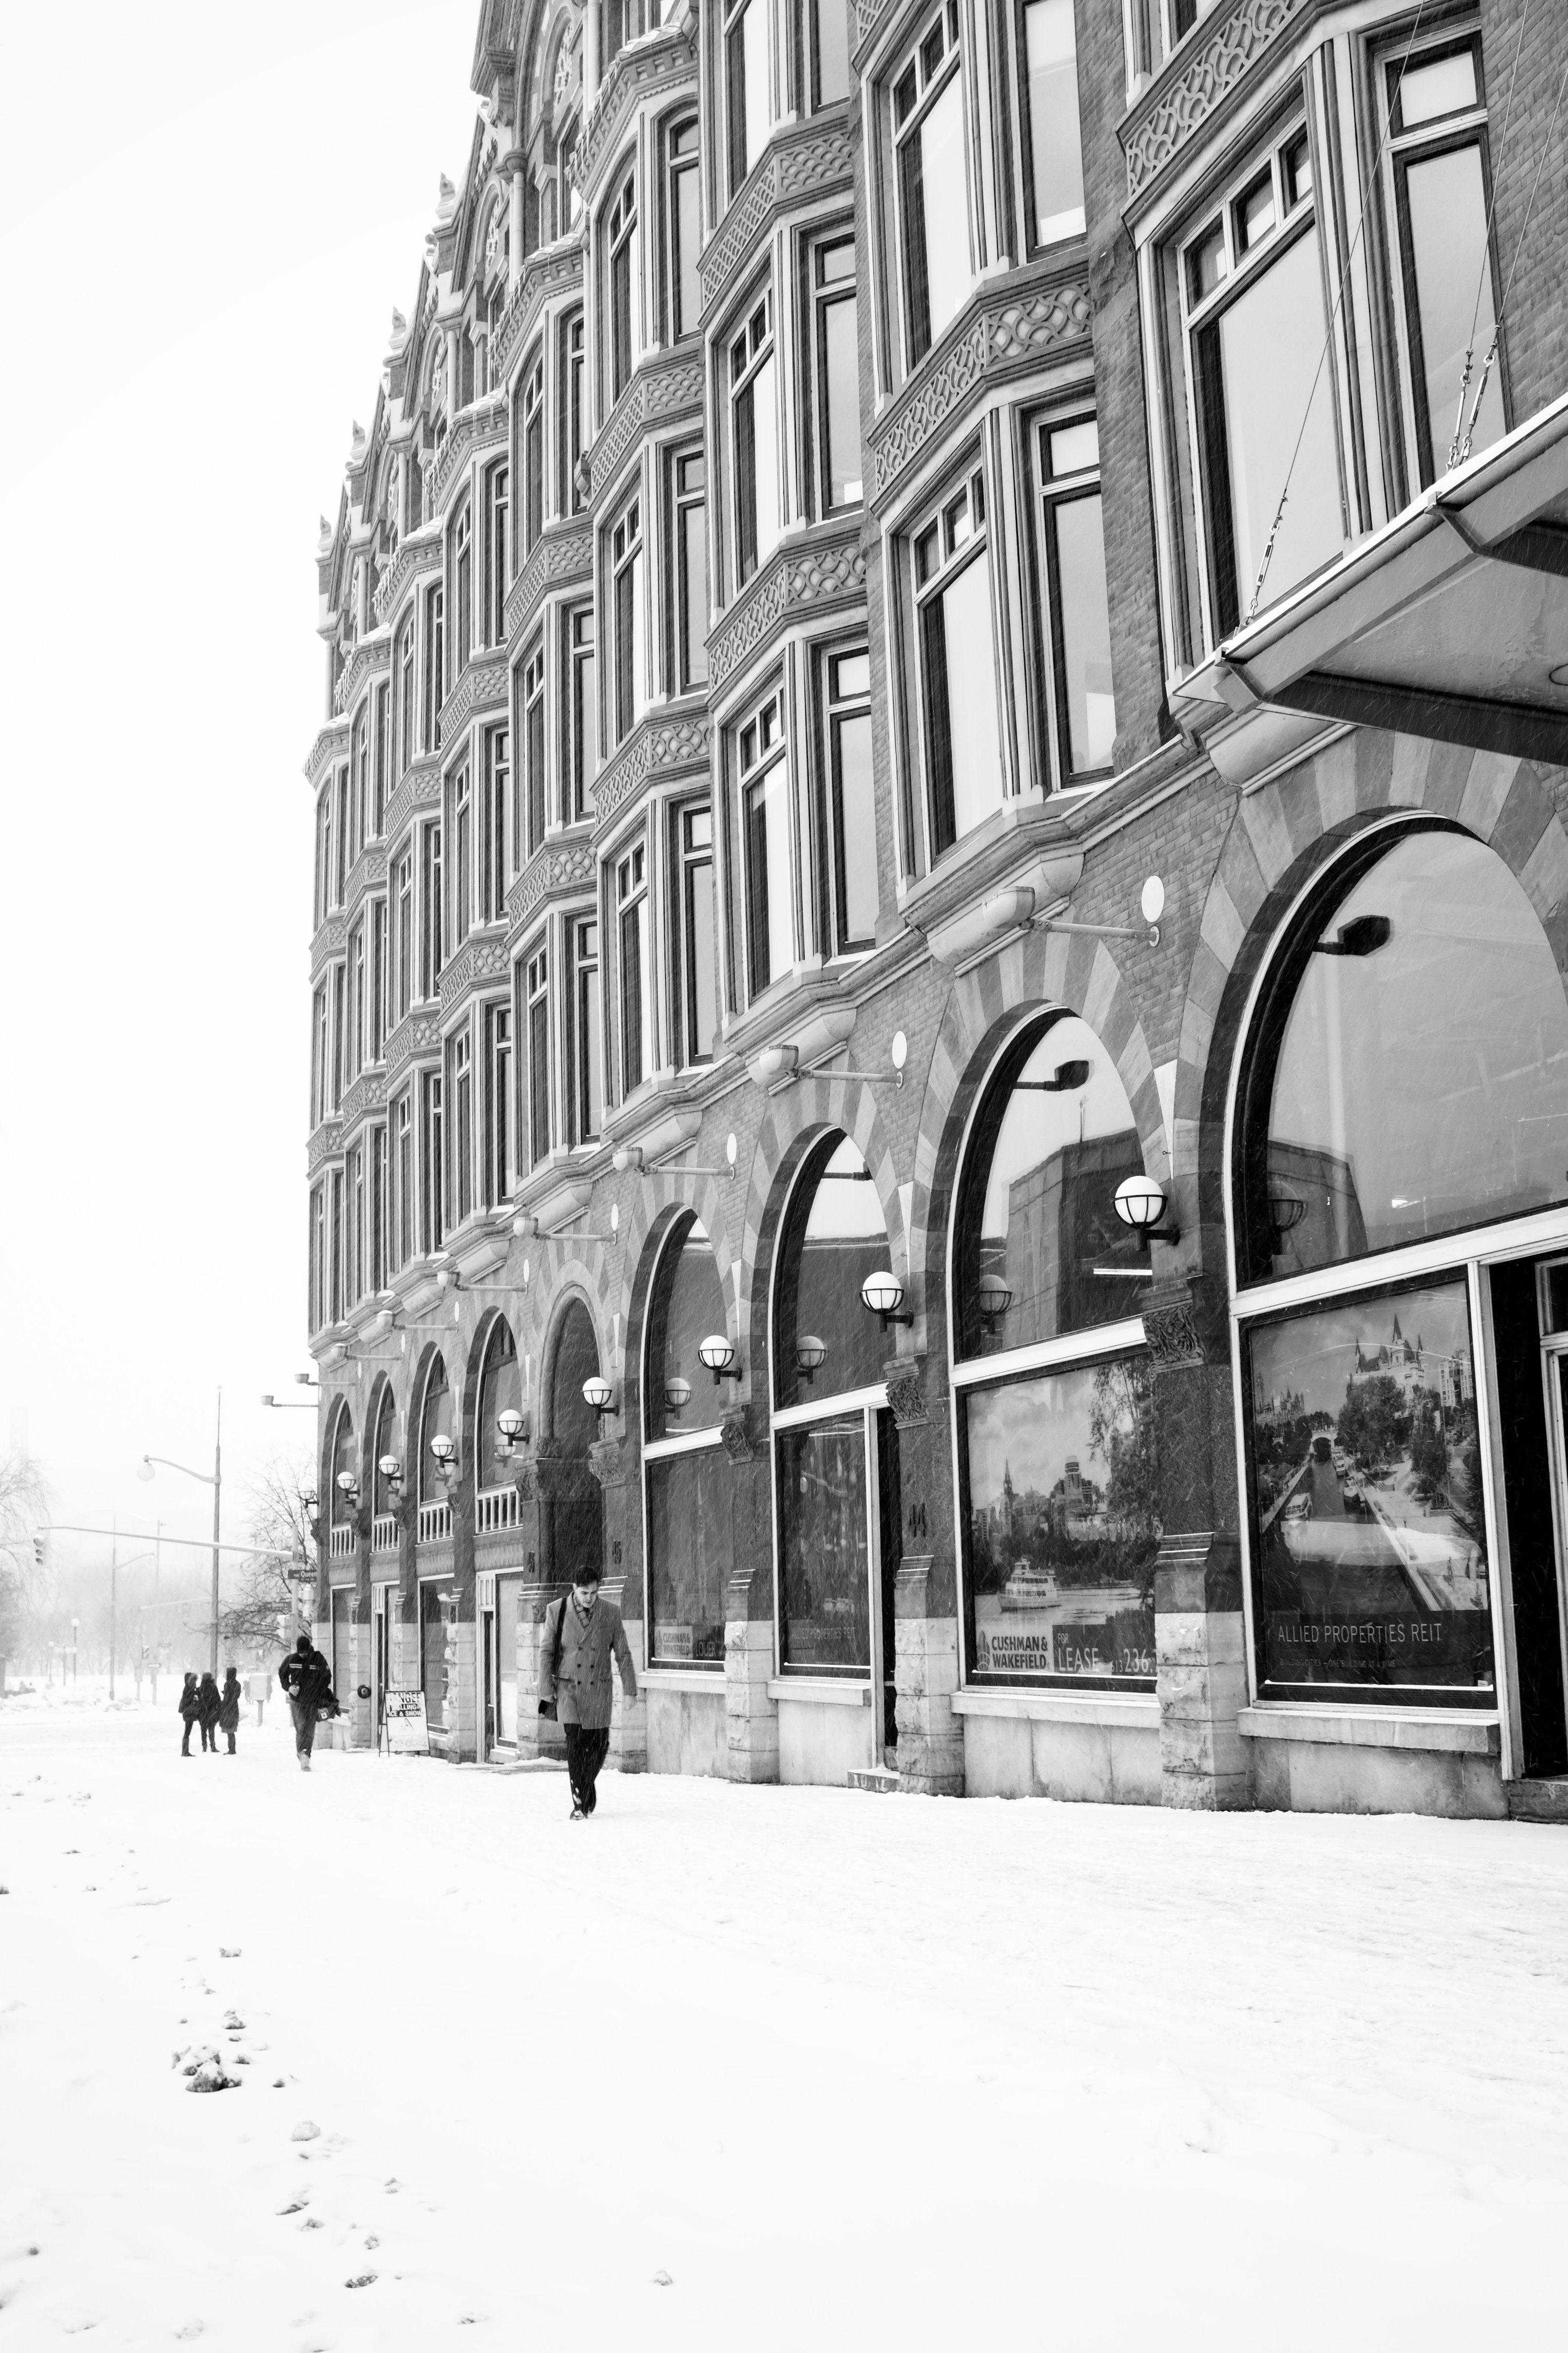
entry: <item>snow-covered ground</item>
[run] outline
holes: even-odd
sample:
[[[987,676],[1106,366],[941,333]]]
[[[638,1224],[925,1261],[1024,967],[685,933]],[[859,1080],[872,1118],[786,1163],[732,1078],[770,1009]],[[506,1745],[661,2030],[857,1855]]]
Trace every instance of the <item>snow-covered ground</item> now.
[[[280,1710],[227,1757],[180,1759],[172,1689],[157,1710],[7,1701],[0,1721],[0,2339],[30,2352],[87,2330],[94,2346],[308,2348],[1439,2348],[1562,2340],[1568,2298],[1568,1831],[1395,1820],[1205,1817],[1035,1803],[949,1803],[606,1775],[593,1823],[570,1824],[563,1778],[327,1753],[300,1776]],[[216,2043],[241,2088],[192,2097],[173,2054]]]

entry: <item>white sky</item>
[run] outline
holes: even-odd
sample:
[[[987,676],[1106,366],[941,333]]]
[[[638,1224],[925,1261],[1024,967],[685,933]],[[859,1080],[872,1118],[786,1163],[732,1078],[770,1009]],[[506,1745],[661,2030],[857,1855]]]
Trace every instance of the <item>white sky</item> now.
[[[14,263],[1,406],[12,551],[1,587],[7,698],[2,759],[8,871],[0,950],[6,1022],[0,1136],[5,1354],[0,1443],[23,1437],[45,1464],[57,1521],[109,1519],[198,1535],[211,1527],[208,1491],[167,1472],[147,1486],[132,1475],[143,1450],[211,1470],[216,1388],[224,1385],[226,1532],[243,1535],[246,1482],[271,1455],[308,1450],[314,1422],[258,1406],[303,1369],[310,806],[300,768],[323,714],[323,654],[315,632],[318,516],[335,515],[353,418],[370,425],[394,305],[409,311],[441,172],[461,178],[477,106],[468,84],[479,0],[277,0],[257,14],[187,0],[79,0],[76,5],[6,9],[0,90],[0,174]]]

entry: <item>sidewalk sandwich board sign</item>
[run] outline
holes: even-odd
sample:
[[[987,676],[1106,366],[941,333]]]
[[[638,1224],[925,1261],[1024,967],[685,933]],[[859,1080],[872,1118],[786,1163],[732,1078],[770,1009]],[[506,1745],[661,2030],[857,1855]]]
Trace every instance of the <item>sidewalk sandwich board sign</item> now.
[[[429,1754],[429,1740],[424,1692],[416,1688],[389,1687],[384,1694],[383,1737],[386,1753]]]

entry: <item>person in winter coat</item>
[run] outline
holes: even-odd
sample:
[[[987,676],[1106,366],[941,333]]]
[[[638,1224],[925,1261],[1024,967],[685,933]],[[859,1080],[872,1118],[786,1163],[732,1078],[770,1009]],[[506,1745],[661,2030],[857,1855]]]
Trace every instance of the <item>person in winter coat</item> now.
[[[294,1651],[286,1656],[278,1670],[279,1681],[288,1697],[295,1729],[297,1758],[302,1769],[309,1772],[316,1723],[321,1714],[336,1714],[337,1704],[331,1689],[331,1669],[324,1656],[314,1648],[308,1634],[300,1634]]]
[[[197,1680],[195,1672],[186,1672],[177,1706],[184,1726],[181,1754],[186,1757],[190,1755],[189,1742],[193,1725],[199,1720],[199,1704]]]
[[[564,1733],[574,1821],[593,1814],[596,1801],[595,1781],[607,1755],[613,1704],[613,1663],[619,1665],[626,1702],[635,1702],[637,1688],[634,1664],[618,1609],[600,1595],[601,1570],[592,1563],[580,1570],[572,1589],[547,1611],[540,1655],[540,1713],[555,1712]]]
[[[200,1725],[202,1751],[216,1753],[216,1727],[221,1707],[221,1697],[214,1675],[209,1671],[202,1675],[197,1694],[197,1719]]]
[[[232,1756],[236,1753],[236,1736],[239,1720],[241,1691],[237,1670],[232,1664],[226,1669],[225,1683],[221,1692],[217,1727],[226,1735],[227,1753]]]

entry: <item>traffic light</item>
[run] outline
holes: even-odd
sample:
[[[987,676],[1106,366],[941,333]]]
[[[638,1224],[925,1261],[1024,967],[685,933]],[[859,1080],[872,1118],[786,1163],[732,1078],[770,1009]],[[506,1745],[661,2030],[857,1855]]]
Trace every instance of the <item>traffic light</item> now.
[[[40,1571],[47,1567],[47,1536],[46,1531],[35,1531],[33,1540],[36,1566]]]

